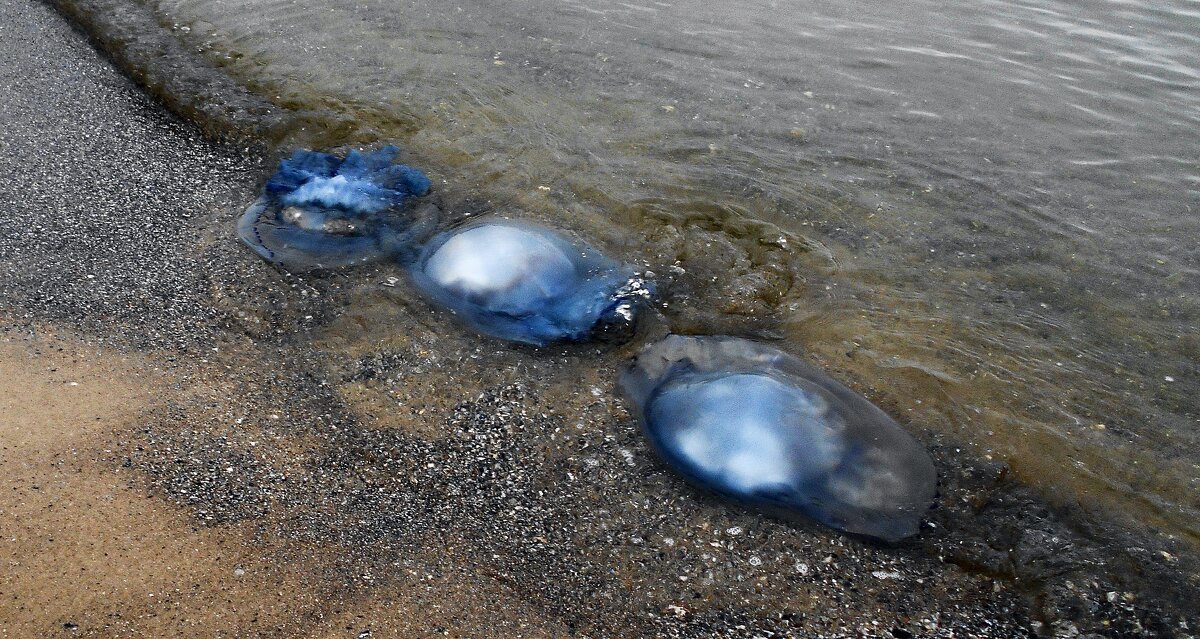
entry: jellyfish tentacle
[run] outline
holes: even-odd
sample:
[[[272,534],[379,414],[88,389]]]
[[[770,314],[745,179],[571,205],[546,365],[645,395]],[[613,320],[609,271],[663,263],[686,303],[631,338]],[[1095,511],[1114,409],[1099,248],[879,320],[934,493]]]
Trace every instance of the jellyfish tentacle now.
[[[412,196],[424,196],[431,190],[432,182],[422,172],[406,165],[393,165],[379,170],[375,175],[378,182],[382,187],[392,189],[402,194]]]

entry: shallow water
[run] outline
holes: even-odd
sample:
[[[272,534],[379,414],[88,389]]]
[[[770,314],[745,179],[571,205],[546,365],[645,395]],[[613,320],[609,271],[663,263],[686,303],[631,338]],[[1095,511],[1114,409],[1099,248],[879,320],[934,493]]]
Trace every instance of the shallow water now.
[[[384,0],[156,0],[163,23],[277,104],[320,115],[300,121],[278,142],[331,147],[388,140],[402,141],[455,213],[495,213],[535,220],[577,233],[621,259],[644,263],[665,279],[662,312],[673,331],[774,335],[864,391],[915,432],[941,437],[1010,463],[1016,475],[1057,501],[1089,513],[1118,511],[1193,542],[1200,540],[1199,283],[1200,165],[1197,161],[1200,71],[1192,54],[1200,43],[1200,5],[1193,1],[1069,3],[1059,1],[889,4],[754,1],[726,7],[697,2],[597,3],[546,0],[442,3]]]

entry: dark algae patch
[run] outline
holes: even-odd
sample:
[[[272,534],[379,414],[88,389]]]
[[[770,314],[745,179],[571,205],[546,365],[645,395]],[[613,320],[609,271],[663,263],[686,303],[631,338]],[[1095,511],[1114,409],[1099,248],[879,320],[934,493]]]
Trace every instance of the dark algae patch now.
[[[173,119],[134,90],[35,5],[3,0],[30,30],[3,40],[15,68],[54,56],[43,77],[6,72],[14,89],[4,96],[5,135],[13,184],[5,191],[0,296],[11,332],[39,323],[70,326],[116,349],[136,349],[166,370],[156,403],[92,454],[163,505],[176,504],[204,534],[246,533],[244,549],[283,572],[292,566],[324,596],[302,600],[287,631],[248,621],[235,632],[300,636],[334,617],[340,634],[382,636],[400,610],[428,612],[421,630],[392,635],[547,636],[1189,636],[1195,627],[1196,562],[1188,540],[1109,522],[1096,507],[1032,488],[1021,458],[978,447],[963,415],[989,417],[1006,405],[961,393],[969,371],[956,370],[955,327],[931,321],[899,334],[869,328],[880,317],[932,309],[884,285],[865,257],[894,244],[870,209],[814,186],[798,210],[761,181],[728,172],[715,197],[692,176],[579,165],[576,155],[555,145],[557,171],[540,162],[504,172],[505,121],[488,131],[500,142],[483,144],[476,132],[443,146],[440,127],[464,114],[448,105],[423,128],[403,113],[355,119],[342,103],[314,116],[316,99],[288,104],[288,93],[246,93],[248,56],[220,63],[221,45],[193,55],[199,24],[174,24],[139,3],[54,3],[153,95],[212,135],[261,143],[269,157],[298,142],[344,155],[355,145],[399,139],[430,172],[447,218],[514,215],[581,237],[614,258],[658,273],[661,301],[648,326],[629,343],[577,344],[536,349],[473,335],[405,283],[405,267],[385,261],[334,272],[292,273],[266,264],[236,242],[234,225],[275,164],[206,143],[192,125]],[[666,332],[743,334],[803,356],[892,414],[933,455],[941,489],[916,538],[889,547],[740,509],[689,487],[653,455],[614,385],[618,372],[642,346]],[[979,312],[1011,318],[1033,334],[1055,330],[1026,309],[1055,297],[1036,288],[1043,257],[1015,241],[996,272],[1020,270],[1029,287],[1005,278]],[[724,164],[703,133],[651,151],[709,166]],[[83,172],[55,164],[45,136],[94,151]],[[985,282],[924,258],[928,248],[915,241],[902,252],[944,281]],[[1004,334],[980,374],[1024,370]],[[586,177],[598,173],[633,185],[633,191],[599,188]],[[941,238],[935,249],[970,254],[973,247]],[[71,615],[55,622],[88,630],[93,617]],[[489,112],[490,95],[478,95],[476,117],[508,117]],[[488,52],[488,71],[520,65]],[[1188,402],[1168,388],[1163,396],[1185,411]],[[654,118],[679,114],[654,104]],[[639,223],[640,239],[621,229]],[[800,210],[810,225],[788,218]]]

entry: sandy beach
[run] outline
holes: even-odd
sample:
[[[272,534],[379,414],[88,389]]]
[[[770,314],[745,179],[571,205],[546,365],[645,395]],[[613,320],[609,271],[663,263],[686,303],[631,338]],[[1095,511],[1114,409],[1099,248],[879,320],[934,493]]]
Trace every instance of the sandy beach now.
[[[943,479],[939,503],[917,540],[884,546],[739,510],[690,488],[655,459],[615,390],[616,374],[637,345],[513,348],[467,334],[396,281],[400,269],[383,264],[335,274],[296,276],[264,264],[235,241],[233,223],[273,167],[244,146],[217,143],[146,95],[51,8],[28,0],[0,0],[0,168],[0,423],[0,637],[872,637],[1189,636],[1200,615],[1177,604],[1197,588],[1196,576],[1162,540],[1111,542],[1129,551],[1116,557],[1007,476],[1004,464],[957,455],[954,441],[926,432],[915,433],[933,452]]]

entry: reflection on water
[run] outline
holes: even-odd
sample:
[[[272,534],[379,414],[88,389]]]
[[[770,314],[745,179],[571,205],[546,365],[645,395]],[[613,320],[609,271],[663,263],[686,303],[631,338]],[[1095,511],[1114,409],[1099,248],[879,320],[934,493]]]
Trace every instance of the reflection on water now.
[[[1075,3],[1045,0],[938,3],[753,2],[747,3],[656,2],[352,0],[156,0],[163,21],[276,103],[326,114],[299,123],[284,142],[329,147],[398,139],[432,172],[449,208],[512,214],[580,232],[624,259],[641,261],[669,279],[663,311],[675,331],[776,334],[861,388],[913,428],[946,434],[984,454],[1008,460],[1020,476],[1062,502],[1124,510],[1193,541],[1200,540],[1199,304],[1200,149],[1200,70],[1190,53],[1200,45],[1200,6],[1188,0]]]

